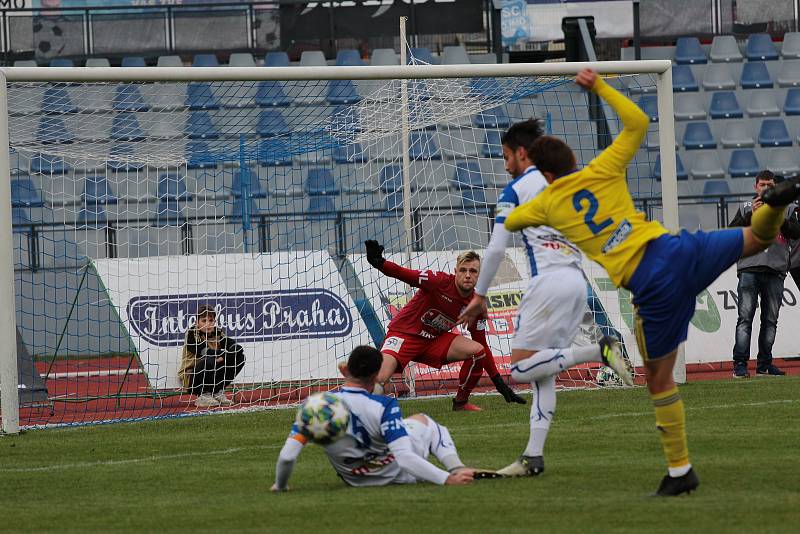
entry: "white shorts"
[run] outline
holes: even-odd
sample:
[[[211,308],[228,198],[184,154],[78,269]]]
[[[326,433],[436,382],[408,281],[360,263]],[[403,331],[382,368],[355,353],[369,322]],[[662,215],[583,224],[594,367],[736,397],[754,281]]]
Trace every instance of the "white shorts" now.
[[[427,460],[431,449],[432,439],[432,434],[431,429],[432,421],[428,417],[429,423],[428,425],[416,419],[410,418],[404,418],[403,421],[407,433],[412,443],[415,454]]]
[[[579,330],[586,306],[587,296],[587,285],[581,270],[566,268],[537,275],[533,277],[519,305],[516,320],[517,324],[512,342],[512,349],[531,350],[542,350],[550,348],[563,348],[571,346]]]

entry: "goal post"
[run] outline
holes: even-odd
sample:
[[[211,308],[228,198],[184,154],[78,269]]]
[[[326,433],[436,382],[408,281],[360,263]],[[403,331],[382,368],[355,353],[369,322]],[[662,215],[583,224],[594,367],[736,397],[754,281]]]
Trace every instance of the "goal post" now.
[[[485,248],[491,228],[491,207],[506,182],[498,136],[509,123],[536,115],[552,134],[576,140],[579,163],[586,164],[596,152],[597,128],[582,110],[587,104],[569,80],[585,66],[618,80],[621,90],[650,85],[657,93],[659,147],[632,168],[629,180],[649,195],[660,195],[661,218],[669,230],[678,230],[671,68],[669,60],[578,63],[294,67],[74,68],[4,68],[0,90],[1,255],[6,258],[0,271],[0,332],[9,340],[20,330],[37,368],[45,368],[55,418],[36,410],[22,413],[22,427],[183,414],[193,403],[176,378],[182,338],[200,304],[207,301],[217,308],[219,325],[244,345],[247,361],[231,387],[241,404],[265,405],[299,401],[309,391],[338,384],[335,366],[356,343],[379,343],[389,318],[404,303],[395,289],[367,266],[359,243],[375,232],[383,236],[389,253],[415,268],[448,270],[457,250]],[[608,285],[603,272],[587,272],[596,300],[606,302],[590,310],[595,331],[619,330],[630,321],[630,296]],[[0,351],[1,430],[14,434],[20,427],[17,356],[10,344]],[[503,309],[512,307],[525,275],[525,258],[510,248],[506,266],[510,274],[496,300]],[[413,391],[442,393],[452,381],[452,370],[436,374],[418,368]],[[498,327],[493,349],[506,352],[510,330]],[[660,193],[650,173],[655,153],[661,158]],[[592,379],[586,372],[569,378],[577,383]],[[405,245],[410,228],[413,239],[410,259]],[[496,322],[508,325],[507,311]]]

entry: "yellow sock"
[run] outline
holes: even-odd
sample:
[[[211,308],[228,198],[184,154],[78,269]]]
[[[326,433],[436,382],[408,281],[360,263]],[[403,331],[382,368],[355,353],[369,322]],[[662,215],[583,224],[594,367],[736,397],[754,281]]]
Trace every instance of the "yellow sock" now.
[[[754,236],[763,243],[771,243],[778,234],[785,217],[786,206],[774,207],[764,203],[760,208],[753,212],[751,222],[751,229]]]
[[[670,468],[679,468],[689,464],[689,459],[685,428],[685,417],[684,406],[677,388],[673,386],[671,390],[651,395],[655,409],[657,426],[664,453]]]

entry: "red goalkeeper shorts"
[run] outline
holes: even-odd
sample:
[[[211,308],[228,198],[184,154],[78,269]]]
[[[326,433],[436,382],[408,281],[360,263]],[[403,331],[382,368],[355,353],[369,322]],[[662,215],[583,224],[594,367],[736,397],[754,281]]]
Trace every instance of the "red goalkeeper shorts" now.
[[[416,335],[396,332],[389,330],[381,348],[382,353],[390,355],[396,359],[398,363],[395,373],[401,373],[408,364],[413,361],[424,364],[437,369],[448,363],[447,358],[448,350],[453,341],[458,335],[451,332],[446,332],[432,339]]]

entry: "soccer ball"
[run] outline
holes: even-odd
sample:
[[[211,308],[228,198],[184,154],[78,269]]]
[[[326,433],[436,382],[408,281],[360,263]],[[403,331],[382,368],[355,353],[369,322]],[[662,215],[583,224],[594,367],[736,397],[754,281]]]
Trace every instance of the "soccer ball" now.
[[[595,377],[595,382],[600,386],[621,386],[622,382],[618,375],[608,366],[602,366],[598,371]]]
[[[309,395],[298,410],[296,418],[296,426],[299,432],[308,439],[320,445],[327,445],[342,437],[346,432],[350,416],[348,409],[338,397],[328,392],[322,392]]]

